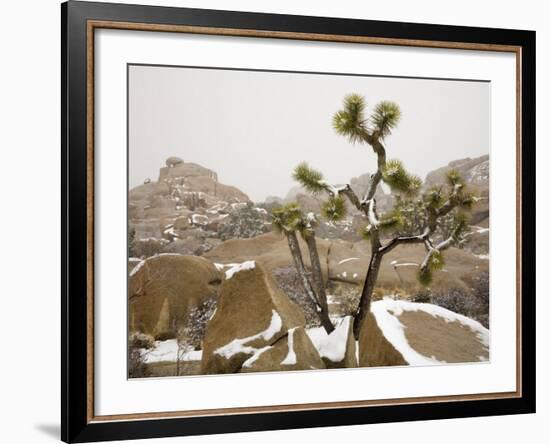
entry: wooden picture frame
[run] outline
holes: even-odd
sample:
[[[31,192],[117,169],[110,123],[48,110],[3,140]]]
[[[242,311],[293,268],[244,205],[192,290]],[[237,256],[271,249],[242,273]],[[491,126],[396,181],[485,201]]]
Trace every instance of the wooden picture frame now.
[[[283,429],[527,413],[535,413],[535,47],[535,32],[527,31],[311,17],[69,1],[61,6],[62,38],[62,253],[62,439],[66,442],[82,442]],[[262,406],[167,412],[95,416],[94,411],[94,180],[94,77],[94,32],[99,29],[109,29],[262,38],[467,50],[514,53],[516,57],[516,116],[517,202],[516,265],[517,276],[516,365],[517,390],[510,392],[374,400]]]

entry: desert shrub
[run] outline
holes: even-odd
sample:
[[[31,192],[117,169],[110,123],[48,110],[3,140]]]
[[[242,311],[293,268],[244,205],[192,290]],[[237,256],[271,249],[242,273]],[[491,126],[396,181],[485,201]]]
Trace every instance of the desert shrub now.
[[[136,257],[135,254],[135,245],[136,231],[134,227],[133,227],[128,230],[128,243],[129,257]]]
[[[432,291],[428,288],[421,288],[418,292],[411,296],[410,300],[412,301],[410,302],[423,303],[431,303],[432,301]]]
[[[488,270],[480,273],[473,278],[472,288],[473,294],[479,302],[480,307],[480,311],[476,318],[476,319],[486,327],[489,328],[489,321],[490,299],[489,288],[490,282],[489,278],[490,276]]]
[[[316,327],[321,325],[315,306],[304,290],[296,268],[293,266],[284,267],[273,269],[273,275],[279,287],[289,298],[293,302],[301,308],[305,317],[307,327]]]
[[[217,298],[214,295],[191,309],[185,319],[173,319],[173,327],[178,345],[178,350],[184,353],[193,350],[200,349],[205,335],[207,324],[212,317],[216,309],[217,303]]]
[[[452,311],[472,318],[479,310],[479,304],[476,298],[471,294],[459,288],[454,288],[448,290],[438,291],[433,294],[431,298],[432,303]]]
[[[145,362],[145,355],[144,350],[152,348],[154,344],[154,340],[147,335],[141,334],[131,334],[128,341],[128,368],[129,378],[141,378],[151,376]]]
[[[238,238],[251,238],[265,233],[269,231],[260,212],[250,203],[245,206],[246,207],[234,210],[230,213],[226,223],[221,226],[218,232],[220,237],[223,241]]]
[[[489,303],[488,280],[488,273],[482,273],[474,278],[474,285],[471,292],[463,289],[455,288],[448,290],[441,290],[433,293],[431,297],[431,303],[461,314],[476,320],[489,329]]]
[[[193,349],[197,349],[201,347],[205,334],[207,324],[212,317],[215,311],[217,305],[217,301],[216,297],[211,297],[189,311],[184,334],[185,335],[187,344]]]
[[[272,214],[273,216],[273,211],[281,206],[281,202],[279,201],[270,201],[268,202],[256,203],[256,207],[265,209],[267,213],[267,216],[268,220],[271,219]]]
[[[152,336],[142,333],[132,333],[129,338],[129,343],[134,347],[141,349],[150,349],[154,347],[155,340]]]

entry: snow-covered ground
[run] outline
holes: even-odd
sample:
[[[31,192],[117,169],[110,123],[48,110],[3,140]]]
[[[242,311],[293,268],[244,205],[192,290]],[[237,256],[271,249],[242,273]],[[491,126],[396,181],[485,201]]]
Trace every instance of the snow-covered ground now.
[[[177,339],[170,339],[163,341],[156,341],[153,349],[149,350],[142,350],[144,357],[145,363],[151,363],[165,361],[175,362],[177,360],[178,348]],[[180,360],[185,361],[200,361],[202,358],[202,350],[195,350],[184,353],[180,356]]]
[[[405,335],[405,327],[399,320],[399,316],[405,311],[421,311],[435,317],[441,318],[448,322],[457,322],[471,329],[477,336],[481,344],[488,348],[490,339],[489,330],[484,327],[477,321],[435,305],[426,303],[415,303],[390,297],[372,303],[371,310],[384,336],[410,365],[438,365],[446,363],[432,357],[424,356],[412,348]],[[344,359],[350,323],[353,321],[351,316],[331,318],[336,328],[329,336],[323,327],[315,327],[306,329],[307,334],[321,356],[329,359],[333,362],[339,362]],[[234,340],[215,351],[228,358],[239,352],[244,351],[253,355],[242,365],[250,367],[261,354],[272,347],[268,345],[257,349],[246,345],[259,337],[267,341],[273,337],[282,328],[282,322],[278,314],[274,310],[270,325],[263,331],[253,336]],[[164,341],[156,341],[153,349],[143,352],[147,363],[166,361],[176,361],[178,351],[177,340],[171,339]],[[292,363],[297,361],[293,347],[293,328],[289,332],[289,350],[284,362]],[[196,361],[202,359],[202,350],[186,352],[179,358],[184,361]],[[487,359],[480,356],[480,362]]]

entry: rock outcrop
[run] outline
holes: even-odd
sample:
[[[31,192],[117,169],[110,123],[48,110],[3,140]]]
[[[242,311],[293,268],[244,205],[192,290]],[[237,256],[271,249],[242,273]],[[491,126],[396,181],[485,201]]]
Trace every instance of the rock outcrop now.
[[[489,331],[478,322],[433,304],[415,303],[387,298],[372,304],[371,311],[362,326],[359,339],[359,366],[426,365],[433,365],[445,363],[480,362],[489,360]]]
[[[215,314],[207,325],[203,346],[202,365],[202,374],[233,373],[240,370],[244,362],[267,347],[272,345],[285,336],[290,329],[304,326],[305,320],[299,307],[292,303],[285,294],[279,290],[270,274],[260,264],[250,261],[225,270],[225,279],[222,284]]]
[[[199,257],[174,254],[161,254],[141,261],[130,271],[129,282],[129,332],[138,332],[151,335],[157,339],[175,338],[177,328],[185,328],[191,310],[200,306],[210,300],[217,297],[218,289],[222,276],[220,272],[211,262]]]
[[[272,345],[264,347],[244,362],[240,370],[241,373],[277,371],[300,370],[312,370],[326,368],[318,352],[311,341],[303,327],[296,327],[288,330],[287,334]]]
[[[235,239],[227,241],[207,252],[204,257],[219,263],[242,262],[246,260],[255,260],[271,271],[275,269],[294,266],[285,237],[274,233],[268,233],[251,239]],[[333,282],[340,282],[360,287],[364,281],[370,257],[370,246],[368,242],[362,241],[353,243],[340,240],[317,239],[317,243],[323,275],[327,279]],[[418,269],[417,264],[421,263],[426,255],[424,245],[405,245],[387,254],[383,260],[377,286],[390,292],[397,287],[410,291],[418,289],[419,285],[416,276]],[[445,251],[446,263],[445,270],[434,274],[434,280],[431,286],[434,290],[441,288],[467,288],[467,280],[472,275],[488,269],[488,261],[456,248],[451,248]],[[306,245],[299,239],[306,267],[310,267]]]
[[[446,173],[452,169],[454,169],[460,172],[464,179],[469,185],[488,186],[489,182],[489,155],[484,155],[477,158],[466,158],[453,161],[446,166],[435,170],[427,174],[425,181],[426,185],[434,185],[444,183],[446,182]]]
[[[129,191],[128,216],[130,229],[135,231],[135,244],[130,245],[130,254],[137,257],[150,256],[147,251],[161,252],[180,251],[186,254],[194,254],[199,255],[210,249],[218,242],[209,240],[218,240],[220,231],[236,210],[251,204],[247,195],[235,187],[220,183],[215,172],[198,164],[188,163],[177,157],[171,157],[166,160],[166,167],[161,167],[158,182],[147,181]],[[157,245],[157,249],[145,248],[138,244],[143,240],[150,241],[154,239],[170,243],[181,241],[178,246]],[[258,216],[259,223],[262,228],[266,224],[264,231],[268,229],[266,215],[259,213],[266,210],[253,208]],[[197,241],[202,244],[196,246]],[[134,246],[138,247],[133,251]]]

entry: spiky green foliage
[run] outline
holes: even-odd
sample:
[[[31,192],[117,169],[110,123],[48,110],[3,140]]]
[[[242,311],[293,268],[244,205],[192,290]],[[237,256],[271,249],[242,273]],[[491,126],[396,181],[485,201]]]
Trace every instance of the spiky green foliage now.
[[[469,210],[472,208],[476,201],[476,197],[473,193],[466,191],[461,194],[460,204],[459,204],[461,208],[465,210]]]
[[[446,174],[446,178],[449,185],[453,186],[458,184],[462,184],[465,182],[464,181],[461,174],[458,170],[454,169],[450,169]]]
[[[382,216],[379,222],[379,228],[384,231],[396,230],[401,227],[404,223],[404,218],[402,213],[398,210],[395,209],[387,213]]]
[[[386,162],[382,172],[382,178],[386,184],[388,184],[393,191],[402,193],[413,196],[418,192],[421,186],[422,182],[418,176],[410,175],[406,170],[400,160],[396,159],[393,159]]]
[[[357,94],[349,94],[344,98],[343,109],[336,112],[333,116],[332,124],[335,131],[339,134],[347,137],[353,143],[361,141],[365,130],[364,125],[364,112],[366,105],[363,97]]]
[[[303,217],[302,211],[297,203],[293,202],[280,207],[273,210],[272,219],[272,227],[278,232],[283,232],[295,231],[297,222]]]
[[[409,176],[406,171],[401,161],[397,159],[394,159],[387,161],[383,170],[383,179],[391,188],[396,190],[403,191],[407,189],[409,185],[410,181]]]
[[[452,224],[453,226],[451,234],[452,237],[455,242],[460,242],[466,230],[468,229],[469,217],[468,215],[462,212],[456,212],[453,216],[453,220]]]
[[[399,107],[395,102],[387,101],[382,101],[377,104],[371,117],[371,120],[375,130],[379,134],[381,138],[384,138],[390,134],[392,129],[396,127],[401,117],[401,112]]]
[[[330,221],[337,221],[343,219],[346,215],[346,207],[344,198],[340,196],[331,196],[327,201],[322,204],[321,210],[323,217]]]
[[[295,180],[299,183],[308,191],[313,194],[317,194],[323,191],[324,187],[321,182],[323,181],[323,174],[319,171],[316,170],[310,167],[306,162],[301,162],[294,170],[292,176]]]
[[[436,250],[431,253],[428,264],[428,267],[433,271],[440,270],[444,267],[445,263],[443,255],[440,251]]]
[[[433,278],[433,272],[439,270],[443,268],[445,264],[444,258],[442,254],[439,250],[432,250],[429,256],[428,255],[427,263],[420,268],[417,274],[417,277],[419,281],[423,286],[427,286],[432,282]]]
[[[415,175],[411,175],[409,176],[410,180],[410,183],[408,188],[406,192],[405,192],[409,197],[413,197],[417,195],[419,192],[422,186],[422,180],[419,176]]]
[[[417,278],[420,284],[424,286],[426,286],[430,285],[433,279],[433,274],[432,270],[428,267],[419,270],[417,274]]]
[[[292,225],[293,228],[297,231],[305,238],[312,235],[313,234],[312,230],[312,226],[309,222],[307,218],[302,214],[301,216],[296,218]]]
[[[443,217],[439,218],[436,235],[442,240],[452,237],[455,246],[460,248],[466,239],[469,232],[470,232],[469,221],[469,215],[459,209],[455,209],[450,213]]]
[[[428,207],[435,209],[439,208],[443,204],[445,197],[442,187],[436,186],[432,186],[424,195],[424,200]]]

